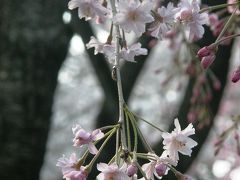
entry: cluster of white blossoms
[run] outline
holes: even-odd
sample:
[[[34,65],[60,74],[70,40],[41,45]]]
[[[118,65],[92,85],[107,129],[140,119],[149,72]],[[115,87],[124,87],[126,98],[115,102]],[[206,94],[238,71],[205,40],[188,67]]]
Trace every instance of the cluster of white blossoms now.
[[[141,169],[145,174],[145,179],[150,180],[154,180],[154,176],[160,179],[168,173],[169,167],[177,166],[179,159],[178,153],[185,155],[191,156],[192,150],[198,143],[193,140],[188,136],[195,134],[195,130],[192,124],[190,124],[182,131],[178,119],[175,119],[175,129],[170,133],[166,132],[162,133],[164,149],[164,151],[161,156],[159,156],[153,152],[143,153],[139,153],[139,157],[145,157],[145,159],[149,159],[150,162],[142,165]],[[131,177],[137,178],[137,174],[138,168],[135,161],[126,161],[121,162],[121,166],[115,162],[107,164],[105,163],[101,163],[97,164],[97,168],[101,173],[97,177],[98,180],[109,180],[113,179],[120,180],[124,180],[131,179]],[[57,165],[62,168],[63,178],[66,178],[68,180],[85,180],[89,174],[89,170],[88,166],[84,166],[82,165],[84,157],[78,161],[75,152],[67,159],[63,154],[63,157],[59,158]],[[94,130],[92,133],[87,132],[78,125],[75,125],[72,129],[74,136],[73,142],[73,146],[80,147],[84,145],[88,145],[88,151],[92,154],[97,155],[98,151],[93,143],[104,138],[104,133],[99,129]],[[178,176],[180,175],[184,177],[180,172],[177,172]],[[135,154],[138,156],[138,153]]]
[[[68,5],[70,9],[78,8],[78,13],[80,18],[85,18],[85,20],[95,19],[97,23],[102,22],[111,21],[114,25],[118,25],[122,29],[124,33],[134,32],[138,38],[140,36],[146,32],[155,38],[162,39],[166,37],[167,33],[174,31],[179,31],[179,29],[184,29],[190,41],[202,38],[204,31],[203,25],[208,23],[208,13],[200,13],[199,1],[195,0],[181,0],[178,5],[174,6],[170,1],[166,7],[163,6],[155,8],[153,0],[120,0],[116,2],[116,7],[113,11],[110,1],[90,0],[71,0]],[[100,53],[105,54],[107,58],[111,60],[116,50],[114,43],[112,40],[102,43],[93,37],[92,37],[86,48],[95,48],[95,54]],[[147,49],[141,47],[139,43],[128,47],[126,43],[122,45],[120,58],[129,61],[134,62],[134,56],[145,55],[147,54]],[[110,36],[112,36],[111,32]]]
[[[121,59],[135,63],[135,56],[147,55],[148,51],[139,42],[129,45],[125,37],[125,33],[133,32],[138,37],[145,33],[148,35],[158,39],[163,39],[172,34],[176,34],[176,32],[184,32],[189,37],[189,41],[201,38],[204,32],[203,25],[208,22],[208,15],[205,13],[201,13],[199,5],[196,0],[182,0],[176,5],[170,2],[166,6],[156,6],[153,0],[72,0],[68,2],[69,9],[73,9],[78,8],[78,12],[79,18],[85,18],[85,20],[95,20],[98,24],[109,20],[111,25],[109,35],[106,42],[102,43],[92,36],[90,40],[86,45],[87,48],[94,48],[94,54],[103,53],[111,63],[114,58],[115,60],[114,64],[118,89],[120,111],[124,116],[119,115],[119,122],[114,125],[110,125],[90,132],[85,131],[80,125],[75,125],[72,130],[74,136],[73,141],[73,146],[81,148],[86,145],[88,148],[79,160],[74,153],[68,159],[64,156],[59,159],[57,165],[62,168],[63,178],[70,180],[86,180],[93,167],[96,163],[99,156],[111,138],[116,134],[116,153],[110,160],[106,157],[107,163],[100,162],[96,166],[100,172],[96,179],[101,180],[118,180],[139,179],[138,170],[142,174],[140,178],[149,180],[160,179],[170,170],[174,172],[177,178],[182,179],[188,178],[175,169],[179,161],[179,153],[186,155],[191,156],[192,150],[198,143],[188,136],[195,134],[195,130],[191,123],[182,131],[178,119],[175,119],[174,123],[176,128],[170,133],[165,132],[156,126],[148,122],[153,127],[161,131],[163,139],[163,152],[160,156],[154,152],[142,134],[137,122],[140,118],[129,110],[126,104],[120,104],[124,101],[121,93],[120,79],[119,60]],[[146,152],[138,152],[138,139],[141,139],[146,148]],[[146,163],[140,165],[138,159],[144,159]],[[93,156],[90,162],[86,162],[89,155]],[[132,128],[133,133],[129,132]]]

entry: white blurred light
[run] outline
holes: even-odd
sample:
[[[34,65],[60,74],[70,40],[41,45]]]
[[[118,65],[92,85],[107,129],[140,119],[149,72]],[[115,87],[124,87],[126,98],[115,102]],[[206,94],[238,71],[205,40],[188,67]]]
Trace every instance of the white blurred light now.
[[[83,53],[85,49],[84,46],[83,42],[81,37],[77,35],[74,35],[71,40],[70,42],[70,46],[69,51],[71,55],[75,56]]]
[[[230,171],[231,167],[231,163],[229,161],[223,160],[216,160],[213,165],[212,170],[212,171],[215,177],[216,176],[217,178],[221,178],[223,177]]]
[[[67,11],[65,11],[62,16],[63,22],[66,24],[70,23],[72,16],[71,18],[71,13]]]
[[[177,96],[177,95],[176,91],[170,90],[166,93],[166,97],[167,101],[172,102],[176,100]]]
[[[230,179],[233,180],[240,180],[240,167],[237,168],[231,171],[230,175]]]

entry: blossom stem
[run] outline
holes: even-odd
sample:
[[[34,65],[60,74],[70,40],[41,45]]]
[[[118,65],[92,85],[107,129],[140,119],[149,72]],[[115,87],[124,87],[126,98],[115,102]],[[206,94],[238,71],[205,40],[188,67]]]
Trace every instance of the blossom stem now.
[[[125,130],[124,113],[123,109],[124,101],[122,87],[121,77],[120,72],[119,60],[120,60],[119,56],[120,50],[120,43],[119,45],[120,39],[120,30],[119,25],[115,25],[116,35],[115,34],[116,47],[116,51],[114,67],[115,67],[116,73],[117,86],[118,92],[119,110],[119,118],[118,122],[120,123],[121,127],[121,141],[123,148],[123,149],[127,149],[126,143]],[[117,11],[116,12],[115,0],[111,0],[111,4],[113,13],[113,15],[115,15]]]
[[[216,46],[223,42],[224,41],[232,39],[238,36],[240,36],[240,33],[238,34],[231,35],[221,39],[214,43],[212,44],[215,45],[216,45]]]
[[[107,143],[117,130],[118,128],[117,127],[113,129],[110,131],[110,133],[103,143],[99,149],[97,153],[93,158],[86,168],[88,171],[89,173],[91,170],[93,165],[99,156],[103,149]]]
[[[136,117],[140,120],[148,124],[154,128],[160,131],[161,132],[166,132],[155,125],[144,119],[134,114],[135,118]]]
[[[136,162],[135,163],[137,166],[142,175],[145,179],[146,180],[147,180],[146,174],[145,173],[142,169],[142,167],[138,164],[140,163]]]
[[[137,154],[137,157],[142,159],[149,160],[156,161],[156,159],[151,157],[140,155]]]
[[[224,8],[230,6],[234,6],[240,4],[240,1],[238,1],[238,2],[230,4],[222,4],[214,6],[207,7],[200,10],[199,13],[202,13],[206,11],[212,11],[218,9]]]
[[[152,148],[151,147],[143,135],[137,124],[137,123],[133,115],[128,111],[127,110],[130,119],[133,123],[135,125],[133,125],[136,129],[138,134],[142,141],[145,147],[149,152],[153,152]]]
[[[116,125],[112,125],[106,126],[99,128],[102,132],[103,131],[109,129],[115,128],[116,126],[120,126],[118,124]]]
[[[133,129],[134,133],[134,149],[135,153],[137,150],[138,140],[138,136],[136,126],[136,125],[133,121],[135,120],[131,120],[131,116],[133,118],[135,117],[130,113],[127,112],[129,111],[126,112],[127,116],[129,116]]]
[[[131,150],[131,140],[130,133],[129,120],[128,114],[125,112],[126,123],[127,133],[127,137],[128,149],[130,153]]]
[[[119,128],[116,133],[116,144],[115,157],[115,161],[118,165],[119,163],[119,149],[118,151],[119,147]]]
[[[232,22],[232,21],[234,18],[235,13],[237,9],[237,6],[234,11],[227,21],[221,32],[215,42],[219,41],[225,33],[227,29],[230,25]]]
[[[166,132],[155,125],[150,122],[146,120],[134,113],[129,111],[128,107],[124,106],[127,108],[123,108],[130,113],[135,117],[140,120],[148,124],[154,128],[155,128],[161,132]]]
[[[148,153],[135,153],[138,155],[149,157],[155,158],[156,156],[152,154]]]
[[[85,151],[85,152],[82,157],[78,160],[76,164],[76,168],[80,169],[80,167],[84,164],[87,157],[89,153],[89,150]]]

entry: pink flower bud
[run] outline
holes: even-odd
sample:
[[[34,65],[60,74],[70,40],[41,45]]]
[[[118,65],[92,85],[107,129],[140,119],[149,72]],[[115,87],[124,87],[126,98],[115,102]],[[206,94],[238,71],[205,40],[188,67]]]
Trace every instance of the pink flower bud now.
[[[167,168],[167,165],[163,163],[160,163],[156,165],[155,168],[156,172],[158,175],[159,176],[164,176],[166,172]]]
[[[183,173],[177,172],[176,175],[177,179],[180,180],[192,180],[192,178],[190,176],[182,174]]]
[[[138,169],[136,165],[134,164],[132,164],[128,166],[127,170],[127,174],[130,178],[131,177],[135,174],[136,174]]]
[[[213,13],[209,14],[209,21],[210,25],[214,25],[219,21],[218,16],[216,13]]]
[[[211,54],[211,55],[203,57],[201,61],[201,64],[204,69],[206,69],[212,64],[216,57],[214,54]]]
[[[201,58],[206,57],[204,56],[209,56],[212,52],[210,49],[205,46],[206,47],[201,48],[197,53],[197,56]]]
[[[235,83],[239,81],[240,77],[240,65],[236,71],[234,71],[234,72],[231,79],[233,83]]]
[[[221,89],[221,82],[220,81],[216,79],[215,81],[214,79],[213,88],[218,91],[219,90]]]
[[[239,134],[236,132],[235,131],[234,138],[235,140],[239,140]]]
[[[187,118],[189,123],[191,123],[195,122],[195,121],[197,118],[197,113],[194,111],[190,111],[189,113],[188,111]]]
[[[222,144],[223,143],[223,139],[218,139],[214,144],[215,148],[216,147]]]

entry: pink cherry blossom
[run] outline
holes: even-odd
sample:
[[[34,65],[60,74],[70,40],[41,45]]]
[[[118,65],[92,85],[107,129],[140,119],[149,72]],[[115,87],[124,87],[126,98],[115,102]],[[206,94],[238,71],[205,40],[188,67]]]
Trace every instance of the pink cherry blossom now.
[[[66,158],[64,154],[63,157],[59,158],[57,163],[56,166],[58,166],[62,168],[62,173],[65,174],[67,172],[74,170],[74,166],[77,161],[76,154],[74,153],[72,153],[69,158]]]
[[[86,180],[87,174],[85,167],[81,166],[80,168],[77,168],[76,163],[77,165],[77,158],[75,153],[72,153],[70,157],[68,158],[64,157],[66,156],[64,154],[63,157],[59,158],[57,163],[56,166],[58,166],[62,168],[63,178],[66,178],[66,180]]]
[[[237,5],[233,6],[228,6],[228,8],[227,8],[229,13],[233,13],[234,12]],[[237,0],[228,0],[227,3],[229,4],[233,4],[237,2]],[[240,9],[238,8],[235,13],[238,15],[240,15]]]
[[[161,39],[166,35],[166,33],[172,29],[175,22],[175,15],[179,9],[174,7],[172,2],[168,3],[167,7],[162,6],[161,8],[158,8],[157,12],[155,15],[155,20],[153,24],[152,24],[148,30],[151,31],[151,35],[154,37]]]
[[[67,179],[65,180],[86,180],[87,178],[87,173],[81,166],[79,171],[75,170],[76,171],[71,171],[67,173],[62,177]]]
[[[72,0],[68,2],[68,7],[71,11],[73,9],[78,8],[78,15],[80,19],[83,18],[84,18],[87,20],[93,19],[98,20],[99,18],[102,19],[106,19],[106,16],[110,14],[110,11],[106,8],[102,6],[98,0]]]
[[[75,136],[73,140],[75,146],[81,147],[82,145],[87,144],[88,146],[89,152],[92,154],[96,154],[98,151],[93,143],[93,141],[95,141],[101,139],[104,135],[99,128],[95,130],[91,133],[87,132],[83,129],[82,129],[80,125],[75,125],[72,129],[73,133]]]
[[[145,33],[145,24],[153,21],[154,19],[151,14],[151,12],[150,12],[153,7],[153,3],[149,0],[145,0],[140,3],[140,1],[130,0],[120,0],[118,4],[118,12],[113,19],[114,23],[118,24],[122,28],[127,32],[133,31],[137,36],[141,36],[144,31]]]
[[[121,58],[128,61],[135,62],[134,59],[135,56],[143,55],[147,55],[147,49],[145,48],[141,48],[141,44],[139,43],[137,43],[130,46],[131,47],[124,48],[121,50],[120,55]]]
[[[159,179],[161,179],[164,174],[165,176],[168,172],[169,168],[167,168],[167,164],[170,165],[176,166],[177,164],[177,163],[173,161],[168,157],[164,154],[163,154],[159,157],[155,154],[151,153],[147,153],[149,154],[154,157],[155,157],[155,160],[150,160],[150,162],[142,165],[142,168],[143,170],[146,174],[147,179],[152,180],[154,180],[154,175]],[[162,169],[163,171],[163,166],[166,165],[166,168],[163,175],[160,172],[160,167],[162,164]]]
[[[126,173],[127,167],[128,166],[124,163],[122,167],[120,169],[116,163],[113,163],[109,165],[104,163],[100,163],[98,164],[97,165],[97,169],[102,172],[97,176],[97,180],[130,180],[130,179]]]
[[[197,144],[197,142],[187,136],[189,136],[195,134],[195,129],[194,129],[192,124],[190,124],[183,130],[182,131],[178,120],[179,119],[175,119],[174,123],[176,128],[170,133],[163,133],[162,136],[164,140],[163,139],[164,150],[165,148],[164,154],[169,155],[167,156],[175,162],[178,162],[179,158],[178,152],[179,152],[185,155],[191,156],[192,150],[192,148],[196,146]]]
[[[189,38],[191,41],[195,39],[201,39],[204,33],[204,29],[203,26],[204,24],[208,24],[209,19],[207,13],[199,13],[200,9],[198,2],[195,0],[190,1],[188,0],[181,0],[181,2],[179,4],[180,11],[179,12],[177,15],[177,17],[186,27],[187,33],[189,34]]]

